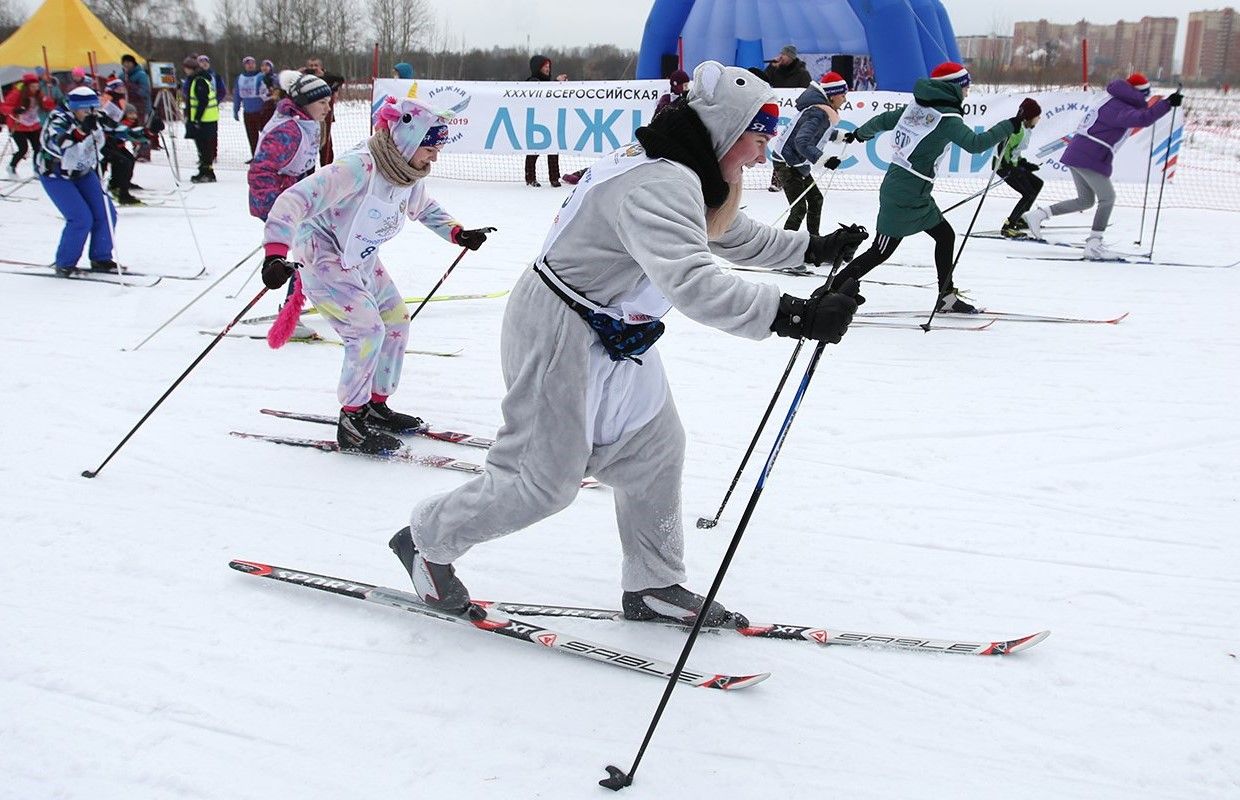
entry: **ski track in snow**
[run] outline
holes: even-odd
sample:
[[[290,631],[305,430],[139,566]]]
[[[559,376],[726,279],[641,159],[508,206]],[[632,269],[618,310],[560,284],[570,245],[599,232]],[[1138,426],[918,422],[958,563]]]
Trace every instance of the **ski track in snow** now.
[[[720,600],[755,620],[983,640],[1052,629],[1046,643],[1011,658],[972,658],[702,636],[690,667],[774,674],[764,685],[733,694],[678,688],[629,795],[685,798],[1116,798],[1219,798],[1240,796],[1240,677],[1237,479],[1240,272],[1007,259],[1029,251],[995,239],[969,241],[956,278],[982,305],[1007,311],[1091,316],[1132,313],[1116,327],[1002,323],[972,334],[855,329],[824,357],[723,587]],[[231,439],[230,429],[322,437],[328,428],[258,415],[260,406],[333,413],[341,350],[230,339],[219,344],[94,481],[78,476],[101,460],[210,340],[196,332],[226,324],[260,288],[256,280],[228,301],[258,261],[251,260],[136,353],[131,348],[261,240],[261,225],[246,214],[243,173],[220,170],[220,183],[195,188],[193,223],[208,260],[209,278],[137,289],[0,275],[10,314],[0,353],[10,425],[0,440],[0,514],[7,590],[0,604],[0,798],[131,798],[388,797],[557,798],[596,795],[605,764],[629,765],[663,687],[656,680],[601,668],[370,604],[246,578],[226,568],[235,556],[406,589],[407,578],[385,545],[418,500],[462,484],[465,475]],[[807,348],[717,529],[698,531],[692,521],[714,513],[794,345],[734,339],[672,312],[660,348],[689,441],[684,494],[689,585],[706,590],[812,348]],[[477,548],[457,566],[476,597],[613,607],[620,600],[618,550],[610,491],[603,488],[528,531]],[[499,423],[498,333],[506,298],[428,305],[413,326],[411,348],[464,347],[457,359],[408,357],[396,405],[450,428],[492,436]],[[537,251],[565,192],[432,179],[431,194],[467,224],[499,227],[483,249],[462,259],[445,292],[506,290]],[[195,272],[197,259],[179,205],[174,215],[120,213],[117,258],[137,270]],[[1238,247],[1233,214],[1164,209],[1158,256],[1214,263]],[[385,262],[406,296],[429,290],[457,251],[413,223],[383,250]],[[5,258],[49,261],[60,229],[49,201],[36,191],[4,208]],[[685,637],[675,629],[556,619],[547,625],[671,660]],[[924,281],[931,240],[908,237],[893,260],[870,278]],[[865,310],[930,309],[933,290],[869,285]],[[823,218],[874,225],[875,195],[832,192]],[[1014,200],[1006,188],[991,193],[977,225],[993,228]],[[804,297],[817,283],[800,278],[736,273]],[[1134,239],[1140,211],[1118,207],[1109,242]],[[746,213],[771,220],[781,198],[753,190]],[[143,186],[171,188],[166,166],[138,165]],[[418,449],[478,461],[485,454],[427,440]],[[264,298],[248,315],[275,312],[275,296]],[[963,231],[973,203],[948,217]]]

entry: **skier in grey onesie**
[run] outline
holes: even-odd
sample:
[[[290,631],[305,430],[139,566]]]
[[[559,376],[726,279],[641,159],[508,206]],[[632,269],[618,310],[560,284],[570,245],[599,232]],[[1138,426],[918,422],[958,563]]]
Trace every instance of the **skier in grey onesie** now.
[[[806,300],[779,294],[777,286],[749,283],[719,269],[711,253],[738,264],[772,267],[848,260],[868,234],[854,226],[823,237],[757,224],[738,212],[742,168],[762,161],[779,113],[772,89],[747,71],[707,61],[698,67],[687,99],[638,132],[638,143],[614,152],[591,167],[558,214],[538,260],[517,282],[507,306],[501,333],[501,362],[507,393],[502,402],[503,424],[487,457],[486,472],[459,488],[423,501],[389,544],[409,571],[418,595],[431,606],[456,613],[478,613],[451,565],[475,545],[520,530],[567,507],[588,473],[613,488],[622,552],[623,609],[628,618],[694,620],[705,598],[684,589],[681,489],[685,437],[653,339],[663,331],[658,318],[674,306],[693,320],[754,341],[775,334],[839,342],[857,307],[856,283]],[[716,603],[706,612],[706,625],[744,626],[747,621]]]

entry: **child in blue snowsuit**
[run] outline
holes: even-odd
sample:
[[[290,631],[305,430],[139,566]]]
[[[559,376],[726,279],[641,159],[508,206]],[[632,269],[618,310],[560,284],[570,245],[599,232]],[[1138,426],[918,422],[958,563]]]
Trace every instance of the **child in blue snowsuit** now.
[[[103,190],[98,173],[100,153],[106,139],[101,126],[110,127],[115,123],[99,113],[100,101],[95,91],[87,87],[79,87],[69,92],[63,104],[52,111],[41,133],[41,152],[35,164],[42,186],[65,220],[54,263],[57,273],[66,277],[73,274],[89,234],[90,240],[89,257],[91,270],[109,272],[118,271],[113,256],[112,230],[116,222],[115,208]]]

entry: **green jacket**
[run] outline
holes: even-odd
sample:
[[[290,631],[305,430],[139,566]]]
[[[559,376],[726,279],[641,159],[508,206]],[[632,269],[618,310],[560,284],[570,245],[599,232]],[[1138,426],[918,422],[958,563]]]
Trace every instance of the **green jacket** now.
[[[1015,167],[1022,159],[1022,155],[1028,140],[1028,130],[1022,124],[1015,132],[1009,136],[1000,150],[998,166]]]
[[[932,228],[942,220],[942,215],[932,196],[933,182],[922,177],[934,178],[936,162],[951,143],[971,153],[981,153],[993,147],[1015,132],[1012,120],[1003,120],[979,135],[963,122],[963,94],[961,88],[949,82],[921,78],[915,84],[913,93],[916,106],[930,108],[947,115],[914,148],[908,158],[910,165],[921,176],[893,162],[889,167],[880,189],[880,208],[876,227],[877,233],[895,237],[903,237]],[[880,132],[894,130],[907,108],[883,113],[870,119],[855,132],[856,139],[863,141],[872,138]]]

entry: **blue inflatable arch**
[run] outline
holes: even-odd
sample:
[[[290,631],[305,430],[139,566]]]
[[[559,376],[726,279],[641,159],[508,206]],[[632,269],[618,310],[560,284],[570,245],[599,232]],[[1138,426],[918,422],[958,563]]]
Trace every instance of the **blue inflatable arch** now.
[[[744,67],[759,67],[776,56],[785,44],[794,44],[802,54],[869,57],[878,89],[910,92],[915,81],[943,61],[961,61],[951,23],[940,0],[655,0],[645,27],[636,76],[639,80],[665,77],[682,53],[684,68],[689,71],[706,59]]]

